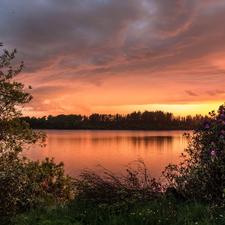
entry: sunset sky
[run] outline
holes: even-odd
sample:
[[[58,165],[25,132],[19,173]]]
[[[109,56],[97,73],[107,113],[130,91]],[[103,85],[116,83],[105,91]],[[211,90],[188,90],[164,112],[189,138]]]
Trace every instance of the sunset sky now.
[[[171,112],[176,116],[200,114],[204,115],[223,104],[225,99],[225,0],[34,0],[0,0],[0,42],[3,42],[4,47],[0,49],[0,56],[5,48],[11,52],[15,47],[19,51],[14,61],[15,65],[23,60],[25,64],[23,72],[16,77],[17,81],[24,83],[27,88],[29,84],[33,88],[30,92],[34,98],[24,109],[24,115],[40,117],[45,115],[74,114],[89,115],[93,113],[108,114],[126,114],[135,111],[150,111],[161,110],[167,112]]]

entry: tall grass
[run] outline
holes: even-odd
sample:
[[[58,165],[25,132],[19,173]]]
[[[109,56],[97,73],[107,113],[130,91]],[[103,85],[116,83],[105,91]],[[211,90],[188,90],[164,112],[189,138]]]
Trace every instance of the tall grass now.
[[[184,225],[199,224],[205,225],[210,224],[225,224],[225,213],[221,208],[211,207],[199,202],[190,202],[182,203],[175,200],[164,197],[153,201],[142,201],[132,205],[128,208],[123,208],[120,210],[111,210],[108,208],[104,208],[100,205],[97,207],[92,207],[88,204],[74,200],[63,204],[64,205],[59,204],[53,207],[49,207],[43,208],[36,212],[32,211],[19,215],[13,219],[12,224],[23,225],[27,224],[38,225],[91,225],[125,225],[165,224],[174,224],[172,225],[180,224]]]

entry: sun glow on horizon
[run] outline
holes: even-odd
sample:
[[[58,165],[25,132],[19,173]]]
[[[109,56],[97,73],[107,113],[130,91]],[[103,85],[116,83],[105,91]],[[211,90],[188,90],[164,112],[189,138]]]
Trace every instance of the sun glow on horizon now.
[[[203,116],[208,115],[208,113],[214,110],[217,111],[220,105],[224,103],[221,102],[216,102],[218,103],[200,104],[171,105],[161,104],[157,104],[137,105],[133,105],[111,106],[97,106],[91,107],[91,108],[90,112],[85,113],[73,111],[67,110],[69,111],[60,111],[56,110],[44,111],[33,111],[32,108],[24,108],[23,111],[23,116],[30,116],[41,117],[50,115],[55,116],[62,114],[66,115],[73,114],[80,114],[83,116],[89,116],[94,113],[103,114],[111,114],[113,115],[118,113],[123,115],[125,114],[129,114],[135,111],[137,112],[139,111],[143,113],[145,111],[162,111],[172,113],[175,117],[178,116],[185,116],[189,115],[194,116],[197,114],[201,114]]]

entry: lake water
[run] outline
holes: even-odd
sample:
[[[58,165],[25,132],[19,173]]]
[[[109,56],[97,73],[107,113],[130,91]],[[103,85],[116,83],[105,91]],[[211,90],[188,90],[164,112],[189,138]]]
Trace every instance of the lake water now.
[[[95,130],[45,130],[48,136],[46,141],[47,147],[43,148],[37,146],[31,146],[30,150],[24,153],[29,159],[34,160],[38,159],[41,161],[45,159],[45,157],[55,158],[55,162],[59,163],[62,160],[65,164],[65,172],[71,176],[76,177],[81,173],[83,169],[94,169],[95,166],[99,164],[115,173],[120,173],[125,174],[126,170],[124,166],[141,157],[143,160],[152,177],[160,177],[161,173],[169,163],[178,164],[181,160],[180,155],[181,153],[187,145],[187,141],[183,134],[186,131],[147,131]]]

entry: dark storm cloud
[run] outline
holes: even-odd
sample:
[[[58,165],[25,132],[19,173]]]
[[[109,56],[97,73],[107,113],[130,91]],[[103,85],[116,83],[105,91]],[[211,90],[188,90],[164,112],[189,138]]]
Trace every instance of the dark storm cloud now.
[[[211,3],[216,1],[170,0],[171,1],[158,0],[150,1],[134,0],[125,1],[117,0],[92,0],[88,1],[80,0],[52,1],[48,0],[36,1],[29,1],[25,0],[19,1],[14,0],[2,2],[1,16],[3,19],[1,23],[2,39],[5,45],[16,47],[20,50],[21,58],[28,62],[30,68],[25,72],[34,72],[52,65],[58,61],[65,62],[68,57],[73,59],[71,66],[77,65],[85,65],[94,67],[111,66],[116,67],[122,63],[125,67],[124,71],[129,73],[129,68],[126,64],[140,61],[140,66],[136,65],[137,68],[142,68],[142,61],[149,65],[161,64],[165,61],[170,65],[178,64],[184,62],[184,60],[192,60],[201,57],[210,53],[210,49],[219,48],[224,38],[225,29],[220,26],[222,20],[225,20],[225,15],[223,10],[225,6],[223,1],[217,1],[215,5]],[[216,37],[216,43],[212,43]],[[153,62],[148,60],[158,60]],[[214,17],[213,21],[210,17]]]

